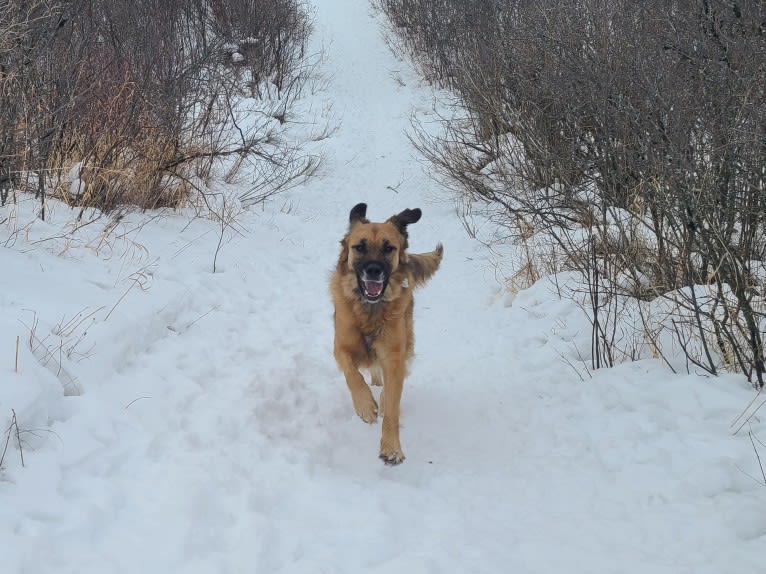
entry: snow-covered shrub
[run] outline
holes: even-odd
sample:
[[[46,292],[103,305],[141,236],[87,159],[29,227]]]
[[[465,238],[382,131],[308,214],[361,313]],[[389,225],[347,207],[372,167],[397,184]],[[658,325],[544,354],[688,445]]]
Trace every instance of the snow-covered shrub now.
[[[304,5],[296,0],[203,0],[192,2],[177,0],[81,0],[34,3],[12,0],[3,4],[0,39],[0,187],[12,182],[15,187],[33,188],[43,203],[47,193],[57,193],[73,206],[95,206],[107,211],[126,204],[149,208],[182,205],[194,190],[204,193],[211,174],[224,161],[229,172],[235,165],[243,169],[266,163],[284,165],[283,156],[294,156],[296,147],[280,143],[273,118],[282,117],[299,94],[307,68],[303,58],[310,24]],[[251,71],[243,75],[239,65],[221,57],[235,37]],[[277,179],[253,182],[254,187],[278,188],[296,174],[282,169]],[[254,101],[252,87],[265,84],[279,86],[278,91],[262,90],[260,101]],[[72,164],[83,165],[82,177],[66,178]],[[244,109],[264,120],[238,121]]]
[[[720,365],[741,370],[760,388],[764,383],[763,312],[761,302],[766,287],[757,275],[766,255],[766,72],[765,34],[766,6],[762,2],[587,0],[488,3],[477,0],[379,0],[401,42],[433,82],[457,95],[457,112],[446,116],[440,134],[430,126],[417,127],[413,140],[446,182],[466,201],[493,204],[505,215],[500,227],[522,239],[530,226],[539,243],[551,246],[544,263],[581,272],[591,295],[586,307],[594,327],[594,345],[603,345],[605,365],[610,365],[611,326],[619,319],[612,304],[615,295],[631,294],[643,300],[681,298],[692,311],[702,340],[712,339],[709,346],[684,345],[690,361],[714,373]],[[707,286],[718,306],[698,301],[695,286]]]

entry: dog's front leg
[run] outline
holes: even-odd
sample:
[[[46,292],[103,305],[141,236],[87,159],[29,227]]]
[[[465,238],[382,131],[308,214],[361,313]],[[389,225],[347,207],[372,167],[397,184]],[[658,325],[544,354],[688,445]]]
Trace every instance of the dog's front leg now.
[[[402,450],[399,437],[400,415],[400,404],[404,380],[406,373],[404,354],[402,350],[389,351],[383,364],[383,392],[381,398],[383,414],[382,434],[380,448],[380,457],[386,464],[393,465],[401,463],[405,457]]]
[[[345,352],[341,349],[336,349],[335,356],[338,364],[345,377],[352,399],[356,413],[367,423],[372,423],[377,420],[378,406],[373,397],[372,393],[363,376],[354,362],[350,353]]]

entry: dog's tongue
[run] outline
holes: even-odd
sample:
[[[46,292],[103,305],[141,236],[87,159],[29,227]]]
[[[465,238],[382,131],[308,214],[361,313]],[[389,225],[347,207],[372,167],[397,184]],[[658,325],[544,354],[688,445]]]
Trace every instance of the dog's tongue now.
[[[364,281],[364,285],[366,294],[372,297],[376,297],[380,295],[383,289],[384,282],[370,281]]]

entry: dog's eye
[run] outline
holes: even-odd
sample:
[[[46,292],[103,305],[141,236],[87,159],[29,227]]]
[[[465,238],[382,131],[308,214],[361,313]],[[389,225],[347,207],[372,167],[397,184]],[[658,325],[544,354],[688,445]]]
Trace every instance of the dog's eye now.
[[[389,254],[396,250],[397,249],[393,246],[388,244],[384,246],[383,250],[385,254]]]
[[[361,244],[356,244],[352,246],[353,250],[359,253],[364,253],[366,249],[366,247],[364,244],[360,243]]]

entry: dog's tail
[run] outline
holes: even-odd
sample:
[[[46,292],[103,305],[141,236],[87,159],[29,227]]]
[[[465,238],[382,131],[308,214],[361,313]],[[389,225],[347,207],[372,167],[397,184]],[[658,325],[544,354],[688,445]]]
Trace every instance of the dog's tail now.
[[[436,271],[439,267],[443,256],[443,248],[442,244],[438,244],[435,250],[427,253],[417,254],[408,254],[408,265],[412,273],[413,287],[417,287],[424,284]]]

